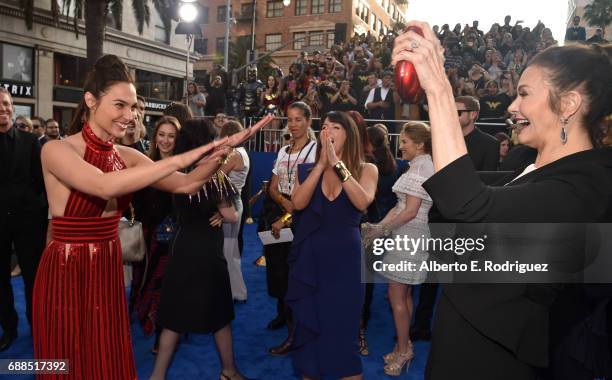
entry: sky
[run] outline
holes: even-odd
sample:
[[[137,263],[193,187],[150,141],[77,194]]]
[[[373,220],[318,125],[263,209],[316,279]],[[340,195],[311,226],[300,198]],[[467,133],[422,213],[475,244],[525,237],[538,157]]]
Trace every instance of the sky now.
[[[432,25],[442,25],[447,23],[452,30],[456,23],[461,23],[463,27],[467,22],[471,27],[472,21],[479,20],[479,29],[487,33],[492,24],[496,22],[503,26],[504,15],[512,15],[511,26],[518,20],[523,20],[522,26],[533,28],[540,19],[553,33],[554,37],[561,46],[563,42],[568,18],[571,11],[568,0],[508,0],[504,1],[494,0],[409,0],[407,20],[413,19],[426,21]]]

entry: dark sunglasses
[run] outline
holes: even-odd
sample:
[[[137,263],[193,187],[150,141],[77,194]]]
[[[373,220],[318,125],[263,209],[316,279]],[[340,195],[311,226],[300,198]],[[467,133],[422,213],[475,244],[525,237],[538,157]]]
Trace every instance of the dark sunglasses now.
[[[473,110],[457,110],[458,114],[458,116],[461,116],[463,112],[473,112]]]
[[[27,126],[25,124],[21,123],[17,123],[16,125],[15,123],[15,127],[19,129],[27,129]]]

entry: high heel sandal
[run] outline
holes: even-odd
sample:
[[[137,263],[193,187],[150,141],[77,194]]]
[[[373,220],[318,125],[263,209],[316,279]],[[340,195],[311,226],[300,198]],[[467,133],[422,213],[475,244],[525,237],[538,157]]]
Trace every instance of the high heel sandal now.
[[[397,344],[395,344],[393,351],[389,353],[384,355],[383,358],[385,364],[388,364],[394,360],[399,353],[399,349]],[[409,352],[413,352],[413,345],[411,341],[408,342],[409,345],[408,350],[409,348]]]
[[[359,351],[362,356],[368,356],[369,354],[369,350],[366,339],[365,334],[365,329],[361,328],[359,332]]]
[[[386,375],[393,376],[400,376],[406,366],[406,370],[408,370],[411,362],[414,357],[414,353],[410,348],[408,352],[404,353],[395,352],[393,360],[384,366],[384,371]]]
[[[220,380],[235,380],[233,379],[242,380],[246,380],[246,378],[240,374],[237,370],[235,370],[232,375],[228,375],[223,372],[220,373]]]

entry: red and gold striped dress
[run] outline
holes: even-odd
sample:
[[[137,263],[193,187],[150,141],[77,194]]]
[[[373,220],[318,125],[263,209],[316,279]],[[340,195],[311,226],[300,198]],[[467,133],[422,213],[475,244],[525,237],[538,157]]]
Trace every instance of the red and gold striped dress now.
[[[72,189],[63,217],[54,217],[51,222],[52,230],[52,239],[45,249],[38,270],[34,288],[33,309],[33,326],[35,359],[69,359],[69,375],[40,375],[39,379],[135,379],[136,375],[125,296],[120,242],[118,236],[119,213],[108,217],[101,217],[108,201]],[[86,145],[84,160],[105,172],[120,170],[126,167],[111,142],[101,141],[86,124],[81,132]],[[128,207],[131,196],[125,196],[117,199],[119,211]]]

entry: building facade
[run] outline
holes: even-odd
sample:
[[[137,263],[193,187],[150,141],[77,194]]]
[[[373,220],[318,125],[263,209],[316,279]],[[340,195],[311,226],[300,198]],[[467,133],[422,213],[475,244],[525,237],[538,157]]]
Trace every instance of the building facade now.
[[[54,23],[50,10],[50,0],[35,0],[34,27],[28,31],[18,1],[7,0],[0,3],[0,59],[2,66],[0,73],[0,84],[8,89],[14,97],[15,115],[36,116],[56,119],[64,129],[68,125],[82,95],[82,87],[86,73],[86,44],[84,24],[81,19],[78,39],[74,33],[73,19],[62,15],[58,24]],[[138,32],[130,1],[123,1],[122,28],[118,29],[109,14],[104,45],[104,54],[116,54],[129,66],[136,81],[137,93],[147,98],[147,125],[151,126],[164,108],[172,101],[180,101],[183,97],[187,62],[186,39],[184,35],[175,35],[174,30],[177,22],[172,21],[172,29],[168,35],[159,16],[151,4],[151,22],[141,36]],[[68,15],[74,16],[74,9]],[[192,71],[192,63],[187,68]],[[61,10],[63,1],[59,0]]]
[[[335,40],[347,40],[356,33],[370,33],[376,36],[387,33],[396,21],[405,22],[408,3],[404,1],[389,0],[255,0],[253,1],[231,0],[233,20],[230,24],[230,37],[233,41],[250,36],[255,23],[255,44],[259,55],[278,49],[272,56],[277,64],[286,69],[301,51],[325,50],[332,46]],[[202,36],[196,39],[195,50],[201,54],[201,58],[195,65],[196,70],[211,70],[215,55],[222,56],[224,51],[225,21],[227,6],[227,0],[199,0],[202,11]],[[253,15],[254,5],[256,10],[254,20]]]

